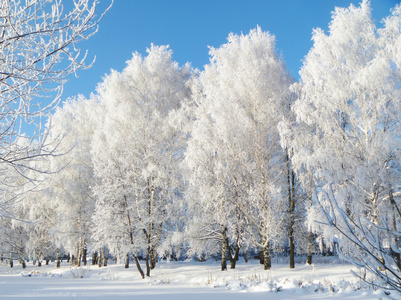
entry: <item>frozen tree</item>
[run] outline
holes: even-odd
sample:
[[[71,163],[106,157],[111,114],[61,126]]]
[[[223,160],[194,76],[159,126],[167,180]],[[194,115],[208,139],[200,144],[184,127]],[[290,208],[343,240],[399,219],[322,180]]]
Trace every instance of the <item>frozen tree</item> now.
[[[191,189],[196,191],[192,201],[199,202],[205,211],[204,219],[209,218],[210,227],[209,232],[220,233],[222,244],[222,258],[225,259],[227,249],[226,234],[235,248],[243,243],[250,232],[254,232],[254,243],[263,250],[265,258],[265,269],[270,268],[270,251],[271,241],[280,234],[277,226],[281,225],[284,193],[281,187],[285,182],[284,165],[284,151],[281,149],[277,125],[289,107],[291,96],[289,86],[292,81],[281,60],[276,53],[274,36],[264,32],[258,27],[247,35],[229,34],[228,42],[217,49],[210,48],[210,63],[200,75],[200,88],[196,118],[186,156],[187,164],[192,170]],[[201,234],[209,235],[208,231]]]
[[[0,220],[1,227],[0,234],[0,240],[2,257],[8,259],[9,266],[12,268],[14,265],[14,260],[17,259],[21,264],[24,269],[26,267],[25,258],[27,254],[26,249],[26,245],[28,238],[28,234],[24,227],[22,223],[12,219],[4,218]]]
[[[225,169],[221,167],[224,160],[219,150],[224,147],[219,139],[206,105],[207,98],[199,89],[199,84],[195,82],[193,89],[195,103],[194,114],[195,119],[192,124],[191,137],[188,143],[185,162],[188,169],[189,185],[186,195],[189,205],[190,216],[188,223],[188,232],[191,242],[191,253],[206,257],[213,254],[222,253],[222,270],[227,270],[227,251],[231,265],[231,269],[235,267],[239,252],[246,236],[244,219],[239,206],[235,202],[239,197],[240,187],[232,185],[229,166]],[[225,158],[230,161],[233,168],[235,167],[233,161],[229,156]]]
[[[94,185],[94,175],[91,152],[91,148],[94,132],[98,124],[98,119],[102,112],[99,103],[92,94],[92,99],[86,99],[81,96],[66,102],[51,117],[49,123],[49,140],[58,142],[57,150],[63,155],[49,157],[50,167],[53,173],[48,180],[48,188],[44,197],[47,204],[42,203],[43,206],[49,206],[53,208],[55,215],[50,218],[56,220],[52,229],[55,241],[59,248],[62,246],[72,254],[74,253],[75,264],[80,265],[81,259],[86,266],[87,249],[90,243],[92,220],[95,204],[93,193],[90,187]]]
[[[56,105],[61,94],[63,85],[70,74],[91,65],[85,65],[86,52],[82,54],[76,43],[87,39],[97,31],[97,25],[104,14],[96,17],[97,1],[83,0],[75,1],[72,10],[64,13],[61,1],[41,0],[28,0],[24,1],[10,0],[0,2],[0,110],[1,114],[0,123],[0,147],[1,151],[0,182],[3,188],[15,182],[17,176],[21,176],[26,166],[25,160],[35,159],[38,155],[50,155],[54,149],[50,148],[46,149],[46,141],[42,134],[41,120],[50,109]],[[23,136],[22,131],[28,128],[33,131],[30,143],[20,144],[15,143],[16,137]],[[3,214],[7,214],[7,199],[3,193],[1,203]],[[45,100],[42,104],[37,100],[47,96],[51,97],[51,101]],[[10,170],[6,172],[7,166],[11,166]],[[31,150],[34,145],[36,151]]]
[[[307,139],[298,139],[293,158],[294,165],[313,172],[313,183],[316,188],[314,198],[316,202],[310,211],[310,217],[318,230],[323,230],[327,239],[338,238],[341,251],[357,265],[370,271],[381,279],[377,284],[400,292],[400,219],[400,138],[401,92],[399,83],[401,78],[400,52],[401,26],[400,6],[395,7],[391,16],[385,19],[383,28],[377,29],[372,18],[369,1],[363,1],[359,7],[336,8],[331,21],[328,36],[320,29],[315,30],[313,36],[314,45],[306,57],[300,73],[301,82],[293,86],[299,98],[293,107],[298,122],[302,128],[308,128]]]
[[[48,247],[47,231],[48,227],[43,230],[44,226],[35,226],[35,222],[42,218],[44,213],[47,211],[47,207],[41,207],[35,203],[43,203],[41,200],[43,196],[42,191],[39,187],[43,185],[47,173],[37,173],[37,169],[47,170],[48,161],[43,156],[32,156],[36,159],[27,160],[23,160],[24,167],[20,175],[14,177],[14,182],[3,188],[4,197],[2,209],[5,209],[2,214],[2,225],[3,229],[0,234],[1,244],[6,245],[10,250],[5,252],[10,254],[10,259],[17,258],[24,267],[25,263],[24,259],[29,256],[33,257],[41,261],[47,253]],[[13,142],[18,147],[27,149],[27,152],[36,153],[36,148],[34,145],[29,148],[30,138],[20,137]],[[13,165],[5,165],[3,171],[13,172]],[[25,154],[20,154],[23,159]]]
[[[24,245],[25,255],[32,258],[35,264],[37,261],[39,268],[42,264],[43,259],[48,263],[49,259],[56,253],[56,249],[53,236],[51,234],[51,229],[58,220],[55,216],[55,211],[53,206],[48,201],[47,193],[48,181],[46,181],[47,174],[38,173],[40,174],[28,174],[28,178],[34,178],[35,180],[23,185],[25,189],[29,187],[29,191],[23,191],[22,199],[16,203],[13,222],[15,224],[19,224],[19,227],[23,228],[26,233],[26,237],[23,244]],[[24,258],[20,258],[21,262]],[[44,167],[42,164],[40,167]]]
[[[302,123],[296,123],[295,114],[291,111],[284,116],[283,120],[279,122],[278,127],[280,134],[281,145],[285,152],[286,169],[289,219],[288,217],[289,244],[290,252],[290,269],[295,266],[294,256],[295,254],[295,240],[297,245],[298,253],[307,253],[307,263],[312,264],[312,255],[316,247],[315,240],[316,234],[307,220],[307,211],[312,208],[313,180],[313,170],[310,169],[311,166],[306,164],[299,160],[292,159],[293,155],[302,156],[304,151],[310,151],[309,147],[303,147],[311,143],[310,139],[313,131],[312,126]],[[290,108],[294,102],[292,100]]]
[[[182,181],[178,167],[183,155],[185,144],[185,136],[180,127],[179,111],[182,103],[189,94],[187,83],[191,74],[189,65],[181,67],[172,60],[172,51],[166,46],[152,46],[147,51],[147,56],[143,57],[138,53],[134,53],[126,68],[120,73],[113,71],[98,88],[100,100],[106,112],[103,124],[95,133],[92,150],[95,174],[98,180],[94,188],[97,201],[94,219],[97,242],[104,242],[116,254],[124,257],[131,252],[142,277],[145,275],[138,261],[138,255],[144,253],[146,265],[146,276],[150,276],[150,270],[154,268],[158,257],[158,248],[165,234],[165,226],[170,226],[170,211],[180,208],[181,188]]]

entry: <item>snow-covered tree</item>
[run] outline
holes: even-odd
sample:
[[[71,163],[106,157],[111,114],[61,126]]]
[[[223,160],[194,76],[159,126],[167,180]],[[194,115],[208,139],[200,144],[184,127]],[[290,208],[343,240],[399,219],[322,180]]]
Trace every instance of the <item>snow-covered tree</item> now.
[[[20,218],[12,220],[14,224],[18,224],[26,233],[26,237],[23,244],[25,249],[25,256],[33,259],[35,263],[37,262],[40,268],[44,259],[48,264],[49,259],[54,257],[56,253],[56,246],[54,238],[51,233],[52,228],[58,220],[55,213],[54,207],[48,201],[47,193],[48,181],[46,182],[47,174],[29,174],[36,179],[29,184],[26,184],[25,187],[30,187],[30,191],[24,191],[22,199],[16,203],[15,208],[14,218]],[[21,262],[24,258],[20,258]]]
[[[222,256],[224,261],[228,245],[226,239],[236,248],[242,245],[252,231],[257,246],[262,249],[265,256],[265,269],[270,268],[270,248],[272,240],[279,235],[278,227],[282,220],[283,201],[286,189],[280,189],[285,182],[284,165],[284,151],[281,149],[277,125],[289,108],[291,97],[289,86],[292,80],[280,58],[276,53],[274,36],[264,32],[258,27],[246,35],[229,34],[228,42],[217,49],[210,48],[210,63],[200,75],[200,89],[194,123],[186,157],[187,164],[192,171],[191,182],[191,201],[204,209],[204,220],[208,220],[210,228],[196,237],[204,239],[211,234],[219,234],[222,245]],[[221,269],[225,269],[223,261]]]
[[[157,250],[165,235],[165,226],[169,223],[170,211],[180,207],[181,189],[181,181],[178,163],[182,160],[185,144],[185,136],[180,127],[179,111],[182,103],[189,95],[189,88],[187,84],[191,74],[189,65],[181,67],[172,60],[172,51],[166,46],[156,46],[152,45],[146,57],[142,57],[139,53],[135,53],[122,73],[114,71],[108,75],[98,89],[100,100],[106,112],[103,124],[95,133],[92,150],[95,174],[98,179],[94,189],[97,200],[94,219],[96,236],[99,242],[105,242],[114,253],[121,256],[131,253],[142,276],[145,276],[139,264],[138,255],[144,253],[146,260],[146,275],[150,276],[150,271],[155,265],[158,255]]]
[[[64,83],[69,75],[89,66],[85,64],[86,53],[82,53],[77,46],[80,41],[86,40],[96,33],[98,23],[104,14],[97,16],[97,1],[83,0],[75,1],[73,8],[69,11],[63,11],[62,1],[42,0],[23,1],[14,0],[0,2],[0,91],[0,154],[1,158],[0,169],[1,201],[0,205],[3,212],[10,213],[8,205],[10,199],[6,199],[6,187],[15,182],[15,178],[23,174],[28,160],[34,160],[40,155],[51,155],[54,148],[47,148],[47,143],[43,131],[42,120],[57,103],[61,95]],[[15,142],[18,137],[23,137],[23,132],[28,129],[33,132],[30,136],[30,143],[19,144]],[[43,100],[43,96],[53,99],[50,103],[46,100],[41,105],[37,99]],[[35,147],[37,151],[33,152],[31,147]]]
[[[293,87],[299,98],[293,107],[300,128],[308,128],[307,138],[299,140],[294,148],[293,163],[300,169],[302,165],[306,170],[313,171],[314,184],[316,188],[314,209],[310,210],[310,218],[315,221],[315,228],[324,231],[326,238],[338,238],[341,250],[359,266],[368,269],[383,280],[387,287],[401,291],[399,234],[400,236],[400,141],[401,91],[400,87],[401,71],[400,57],[401,23],[401,6],[395,7],[391,16],[385,19],[383,28],[377,29],[371,15],[370,1],[363,1],[359,7],[335,8],[327,36],[321,29],[316,29],[313,34],[313,46],[305,59],[300,73],[301,81]]]
[[[56,220],[51,228],[58,248],[62,246],[72,254],[74,253],[75,263],[79,265],[82,260],[86,266],[86,253],[91,240],[92,218],[95,205],[95,200],[91,188],[94,184],[94,175],[91,152],[92,141],[94,133],[102,113],[100,104],[92,94],[92,99],[86,99],[81,96],[66,102],[51,117],[49,124],[49,139],[57,141],[57,149],[62,155],[50,157],[50,166],[53,173],[48,180],[48,188],[44,197],[47,205],[42,201],[41,205],[53,207],[56,215],[51,217]]]
[[[35,223],[40,219],[42,219],[47,208],[40,207],[37,203],[44,203],[40,200],[43,198],[42,189],[47,172],[41,173],[36,170],[48,170],[48,161],[45,156],[37,155],[37,148],[33,145],[29,146],[31,142],[30,138],[18,137],[13,144],[17,147],[26,149],[31,158],[30,160],[24,160],[27,154],[21,154],[22,161],[18,164],[22,165],[18,173],[13,173],[14,169],[12,165],[4,166],[3,171],[8,170],[9,174],[13,174],[8,176],[14,180],[7,185],[2,187],[4,195],[1,218],[3,231],[0,234],[1,244],[9,247],[10,259],[10,263],[16,257],[24,267],[26,257],[32,257],[40,262],[48,253],[49,246],[47,228],[43,226],[36,226]],[[40,224],[48,224],[46,221]]]

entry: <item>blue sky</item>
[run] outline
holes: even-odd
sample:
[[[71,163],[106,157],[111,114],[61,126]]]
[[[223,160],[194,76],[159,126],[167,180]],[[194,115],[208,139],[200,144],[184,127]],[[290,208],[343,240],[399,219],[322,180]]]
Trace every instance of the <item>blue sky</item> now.
[[[181,64],[191,62],[193,67],[203,70],[203,66],[209,62],[208,46],[218,47],[225,42],[229,32],[246,34],[258,25],[264,30],[276,35],[277,49],[282,55],[289,70],[296,79],[304,57],[312,46],[311,37],[313,28],[319,27],[327,31],[328,25],[331,19],[331,14],[335,6],[347,7],[352,3],[357,6],[361,1],[337,0],[179,0],[115,0],[114,5],[101,22],[98,33],[89,40],[78,46],[89,51],[88,62],[96,55],[96,62],[91,69],[78,71],[79,78],[71,77],[64,90],[63,100],[81,93],[87,97],[91,92],[95,92],[97,84],[102,81],[103,76],[113,70],[122,71],[133,52],[138,51],[146,56],[146,49],[152,43],[159,45],[164,45],[168,44],[173,51],[173,59]],[[390,9],[400,2],[396,0],[371,0],[373,18],[378,22],[384,17],[390,14]],[[104,8],[110,0],[100,0],[100,9]]]

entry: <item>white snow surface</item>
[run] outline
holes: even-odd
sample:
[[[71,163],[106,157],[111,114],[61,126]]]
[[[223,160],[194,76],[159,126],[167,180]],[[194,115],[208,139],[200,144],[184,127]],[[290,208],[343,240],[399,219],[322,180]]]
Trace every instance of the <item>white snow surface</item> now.
[[[328,263],[315,264],[311,266],[304,264],[298,264],[295,269],[289,269],[288,264],[273,264],[272,270],[264,271],[262,266],[255,260],[247,263],[240,261],[235,269],[222,272],[218,261],[197,262],[192,260],[183,262],[159,262],[157,266],[152,272],[150,278],[141,279],[135,265],[131,264],[129,269],[124,269],[124,265],[112,264],[106,267],[91,266],[76,268],[72,268],[65,261],[60,269],[55,268],[55,263],[51,263],[47,266],[38,267],[29,262],[25,271],[17,263],[11,270],[7,264],[0,264],[0,298],[13,299],[31,298],[36,299],[130,299],[137,297],[141,299],[192,299],[205,299],[209,300],[220,299],[326,299],[330,298],[347,299],[378,299],[385,298],[384,291],[375,289],[353,276],[349,271],[354,268],[350,264]]]

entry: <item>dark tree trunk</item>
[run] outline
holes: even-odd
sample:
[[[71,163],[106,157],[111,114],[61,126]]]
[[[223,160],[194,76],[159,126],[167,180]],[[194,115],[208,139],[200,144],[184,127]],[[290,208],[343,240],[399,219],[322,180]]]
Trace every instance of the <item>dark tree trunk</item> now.
[[[11,269],[12,267],[13,269],[13,259],[10,257],[9,264]]]
[[[259,251],[259,263],[262,265],[264,265],[264,259],[263,248],[260,248]]]
[[[40,259],[38,261],[38,267],[41,267],[42,265],[42,263]]]
[[[125,260],[125,267],[126,269],[129,268],[129,255],[127,252]]]
[[[309,228],[308,236],[308,240],[307,257],[307,264],[311,265],[312,263],[312,258],[313,242],[313,234],[311,230]]]
[[[235,247],[234,253],[233,257],[230,250],[229,252],[230,256],[230,269],[235,269],[236,265],[237,260],[238,262],[239,256],[239,252],[240,248],[238,244],[238,242]]]
[[[286,155],[287,173],[288,195],[289,220],[289,229],[288,227],[290,254],[290,269],[295,268],[295,253],[294,236],[295,214],[295,175],[291,167],[289,158],[288,149],[286,149]]]
[[[221,254],[221,270],[223,271],[227,270],[227,245],[226,232],[227,228],[226,227],[222,225],[222,231],[221,236],[222,234]]]
[[[56,262],[56,268],[60,268],[60,251],[58,247],[56,250],[57,259]]]
[[[146,268],[146,276],[149,277],[150,277],[150,266],[149,262],[150,256],[150,246],[148,246],[145,260]]]
[[[109,253],[108,248],[105,248],[104,250],[103,265],[104,266],[106,267],[108,262],[108,257]]]
[[[94,251],[92,254],[92,263],[90,264],[95,265],[97,264],[98,255],[97,251]]]
[[[49,261],[51,260],[47,259],[46,260],[46,265],[49,265]]]
[[[87,264],[87,249],[85,245],[82,251],[82,257],[83,265],[86,266]]]
[[[134,260],[137,268],[143,280],[145,278],[144,273],[140,266],[138,259],[136,255],[134,255]]]
[[[293,232],[291,229],[290,234],[290,267],[291,269],[295,268],[295,250],[294,241]]]
[[[24,269],[26,268],[26,264],[24,259],[21,259],[20,262],[22,266],[23,270]]]
[[[314,239],[313,235],[312,230],[311,228],[308,228],[308,237],[307,256],[307,264],[311,265],[312,263],[312,255],[314,243]],[[308,197],[308,201],[309,209],[311,208],[312,204],[312,180],[313,179],[309,178]]]
[[[147,240],[147,248],[145,261],[146,267],[146,276],[149,277],[152,263],[152,259],[153,246],[152,239],[154,235],[155,231],[155,225],[153,221],[148,224],[148,231],[144,230],[144,233]],[[154,211],[153,213],[154,208],[155,192],[154,182],[154,178],[153,177],[149,178],[148,178],[147,182],[148,202],[148,214],[149,220],[153,219]]]

